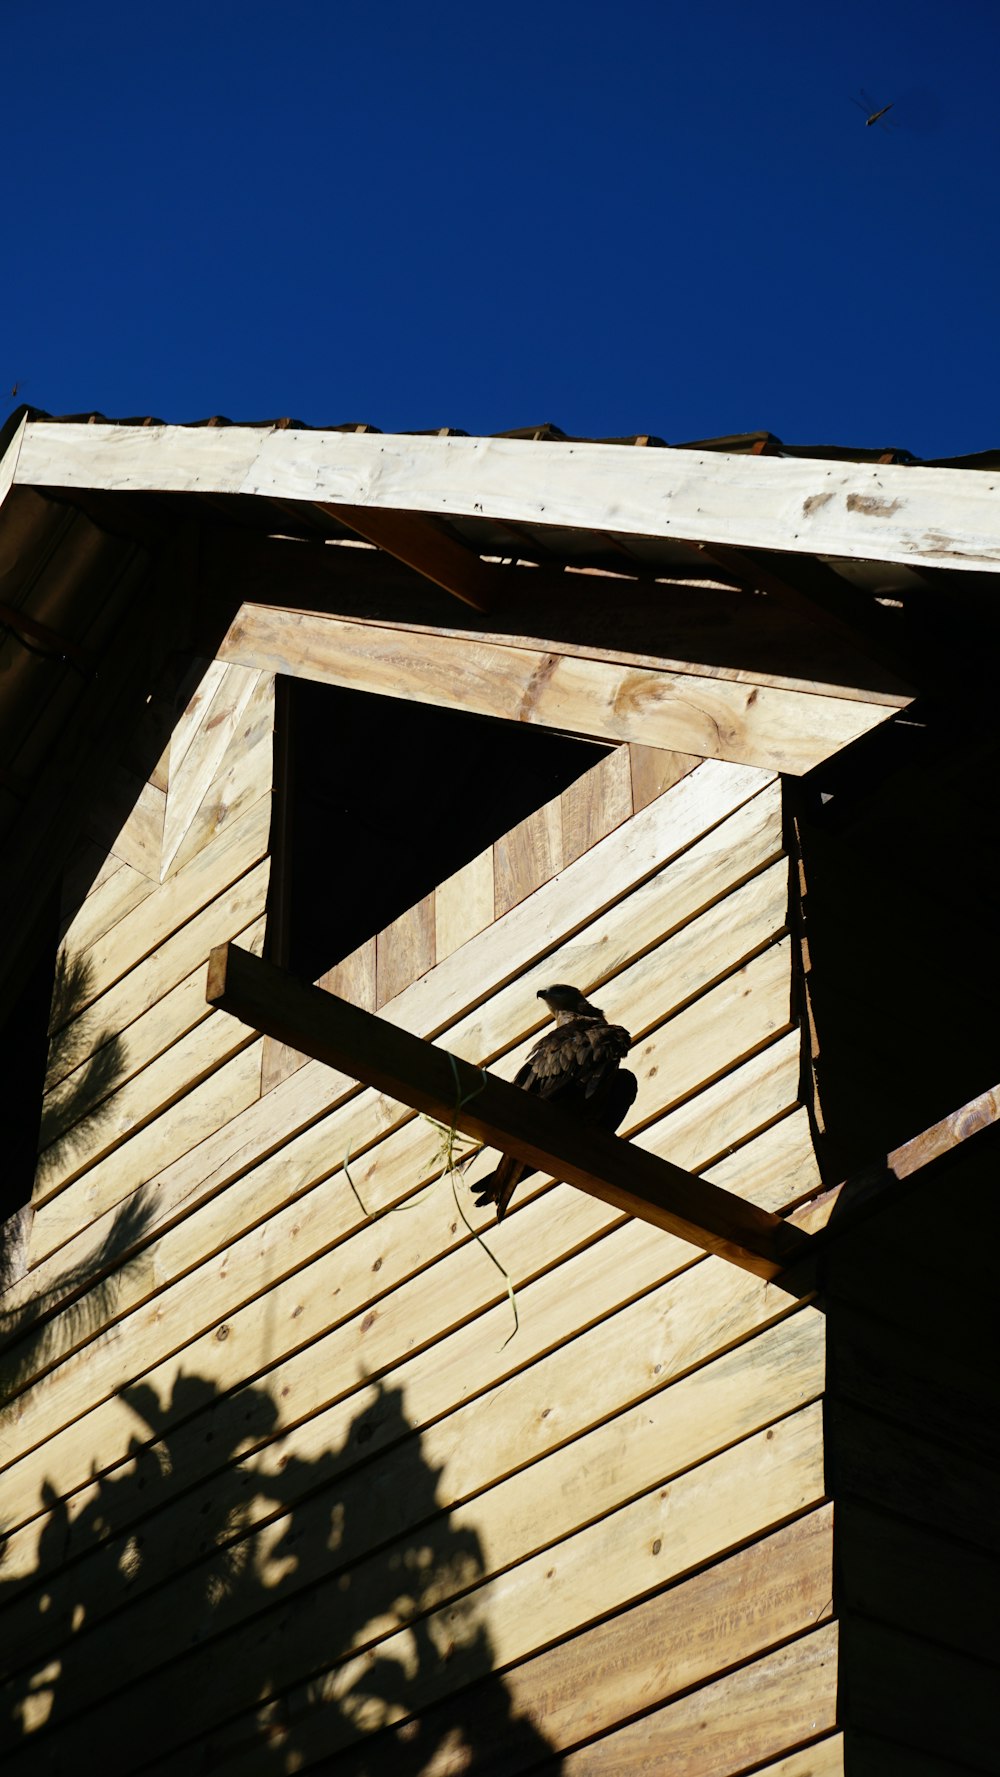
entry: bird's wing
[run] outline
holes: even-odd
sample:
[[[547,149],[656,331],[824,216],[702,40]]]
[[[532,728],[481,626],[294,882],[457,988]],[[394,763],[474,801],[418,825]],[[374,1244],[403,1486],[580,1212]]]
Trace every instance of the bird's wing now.
[[[583,1016],[569,1020],[548,1032],[537,1042],[513,1082],[526,1091],[547,1099],[570,1089],[579,1097],[590,1100],[605,1079],[615,1071],[632,1043],[629,1034],[623,1027],[610,1025],[603,1019]],[[515,1187],[532,1168],[511,1156],[504,1156],[495,1172],[473,1185],[478,1208],[496,1201],[498,1222],[502,1219]]]
[[[531,1052],[516,1081],[526,1089],[548,1098],[573,1084],[589,1098],[607,1073],[617,1067],[619,1061],[629,1050],[631,1039],[623,1027],[610,1025],[604,1020],[581,1016],[565,1022],[543,1036]]]

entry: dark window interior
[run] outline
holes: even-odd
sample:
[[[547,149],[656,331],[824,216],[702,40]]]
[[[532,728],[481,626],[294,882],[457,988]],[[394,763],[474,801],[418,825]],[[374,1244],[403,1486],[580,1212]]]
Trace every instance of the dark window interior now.
[[[35,1169],[48,1048],[48,1029],[58,942],[59,896],[55,896],[39,926],[40,937],[34,957],[17,991],[0,1013],[0,1076],[3,1105],[3,1144],[0,1159],[0,1223],[30,1200]]]
[[[796,814],[806,887],[802,904],[810,967],[810,992],[818,1046],[816,1076],[825,1124],[825,1169],[830,1183],[845,1177],[941,1119],[1000,1079],[996,1010],[999,987],[995,926],[1000,887],[1000,865],[991,816],[1000,752],[994,733],[972,733],[968,711],[925,703],[873,732],[802,780],[786,780],[786,793]]]
[[[409,908],[521,820],[553,798],[601,759],[609,749],[540,728],[297,679],[279,681],[279,749],[286,749],[283,831],[279,838],[283,939],[277,946],[291,972],[312,981]]]

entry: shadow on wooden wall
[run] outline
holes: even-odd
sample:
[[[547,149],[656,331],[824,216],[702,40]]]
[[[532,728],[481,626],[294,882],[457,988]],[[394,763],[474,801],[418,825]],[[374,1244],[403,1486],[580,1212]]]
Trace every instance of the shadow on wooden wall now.
[[[377,1385],[339,1448],[306,1461],[265,1447],[279,1417],[275,1402],[259,1384],[226,1396],[198,1376],[180,1376],[167,1402],[141,1382],[123,1391],[136,1423],[130,1456],[67,1501],[45,1484],[36,1520],[11,1538],[0,1574],[0,1623],[13,1654],[0,1727],[7,1770],[43,1772],[233,1769],[282,1772],[335,1759],[337,1771],[416,1774],[447,1751],[447,1769],[478,1768],[499,1743],[516,1770],[548,1758],[553,1750],[530,1722],[515,1716],[502,1678],[494,1675],[490,1628],[474,1598],[464,1596],[485,1570],[478,1535],[468,1524],[456,1529],[436,1504],[437,1471],[427,1464],[405,1414],[401,1390]],[[393,1732],[392,1721],[424,1711]],[[378,1462],[365,1462],[368,1444],[379,1452]]]

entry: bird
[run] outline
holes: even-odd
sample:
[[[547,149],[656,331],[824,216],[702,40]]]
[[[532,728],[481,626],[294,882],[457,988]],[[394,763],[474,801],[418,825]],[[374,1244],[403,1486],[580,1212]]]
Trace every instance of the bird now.
[[[530,1093],[577,1110],[583,1118],[609,1130],[617,1129],[636,1095],[638,1082],[628,1070],[619,1070],[619,1061],[628,1053],[632,1039],[625,1027],[609,1024],[602,1010],[589,1002],[578,988],[562,982],[539,990],[537,995],[555,1016],[555,1028],[538,1039],[513,1082]],[[498,1222],[502,1220],[517,1184],[534,1169],[527,1163],[507,1154],[493,1173],[473,1184],[478,1209],[495,1201]]]

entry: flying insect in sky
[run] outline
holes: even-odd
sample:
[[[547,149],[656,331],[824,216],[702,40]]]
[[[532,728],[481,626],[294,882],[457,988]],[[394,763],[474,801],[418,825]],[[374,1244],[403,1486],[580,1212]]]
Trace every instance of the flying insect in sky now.
[[[851,98],[853,102],[866,113],[866,127],[870,127],[884,119],[887,112],[893,109],[894,101],[881,107],[877,107],[866,92],[861,88],[860,98]],[[893,125],[883,123],[882,128],[888,128]]]

